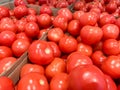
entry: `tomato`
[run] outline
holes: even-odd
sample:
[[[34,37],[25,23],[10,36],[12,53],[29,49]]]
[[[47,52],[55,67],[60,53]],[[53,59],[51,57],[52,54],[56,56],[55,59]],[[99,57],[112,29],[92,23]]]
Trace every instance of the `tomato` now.
[[[74,36],[78,36],[80,32],[81,28],[81,26],[79,20],[71,20],[68,24],[67,30],[70,34]]]
[[[53,26],[56,27],[60,28],[65,32],[67,29],[68,23],[67,19],[63,16],[61,15],[57,15],[53,21]]]
[[[111,1],[111,2],[108,3],[105,8],[106,12],[112,13],[115,12],[116,8],[117,10],[117,4]]]
[[[48,29],[41,29],[39,32],[38,39],[42,38],[46,33]]]
[[[85,2],[83,1],[77,1],[76,3],[75,1],[74,10],[79,11],[77,10],[82,10],[85,5]]]
[[[0,45],[11,47],[12,43],[16,40],[16,34],[14,32],[10,31],[2,31],[0,34]]]
[[[26,5],[24,1],[25,0],[14,0],[14,5],[17,6],[22,5]]]
[[[14,86],[13,81],[9,78],[5,76],[1,76],[3,77],[0,77],[0,90],[14,90]]]
[[[66,17],[68,21],[71,21],[72,19],[72,12],[67,8],[62,8],[57,12],[58,16],[59,14],[65,17],[65,19]]]
[[[44,67],[40,65],[32,64],[28,64],[30,63],[26,64],[21,68],[20,75],[21,78],[27,74],[32,72],[36,72],[40,74],[44,75]]]
[[[117,25],[113,24],[106,24],[102,27],[103,33],[103,38],[104,40],[109,39],[117,39],[119,35],[119,27]]]
[[[32,14],[36,15],[37,13],[34,8],[28,8],[28,14]]]
[[[92,60],[87,56],[82,54],[78,51],[76,52],[74,52],[68,55],[67,60],[67,72],[69,73],[76,67],[80,65],[83,65],[92,64]]]
[[[94,64],[95,65],[99,67],[101,67],[101,65],[106,59],[107,58],[102,51],[98,50],[94,52],[93,53],[91,56],[91,58]]]
[[[98,42],[102,39],[103,35],[103,32],[101,28],[94,26],[87,25],[83,27],[80,32],[80,36],[83,43],[90,44],[88,45],[94,44]]]
[[[39,27],[37,23],[33,22],[28,22],[25,26],[25,33],[28,37],[33,38],[37,38],[39,34]]]
[[[23,5],[20,5],[14,8],[14,13],[15,17],[19,19],[27,15],[28,13],[28,8],[27,7]]]
[[[30,4],[35,4],[36,2],[36,0],[28,0],[26,1]]]
[[[80,19],[80,23],[82,26],[89,25],[95,25],[97,22],[97,16],[92,12],[87,12],[81,15],[79,21]]]
[[[18,83],[17,89],[18,88],[17,90],[49,90],[49,85],[47,80],[45,76],[38,73],[32,72],[28,74],[26,74],[23,78],[22,77]]]
[[[108,90],[107,87],[106,81],[103,73],[100,69],[93,65],[82,65],[81,67],[81,65],[77,67],[70,72],[69,77],[69,89],[67,90]]]
[[[53,50],[54,57],[60,57],[61,56],[61,52],[58,45],[57,44],[57,43],[51,41],[47,42],[49,43]]]
[[[93,47],[93,51],[100,50],[102,50],[103,45],[103,41],[102,40],[98,42],[97,43],[92,45]]]
[[[50,79],[51,81],[51,77],[52,78],[58,73],[65,72],[66,70],[66,62],[65,64],[64,59],[60,58],[54,58],[52,62],[47,66],[45,70],[45,74],[49,81]]]
[[[51,26],[52,22],[51,17],[47,14],[41,14],[37,17],[39,26],[43,28],[47,28]]]
[[[31,62],[37,64],[42,65],[46,65],[50,63],[51,63],[54,58],[54,55],[52,47],[49,45],[47,41],[37,40],[35,41],[33,41],[33,42],[30,46],[28,50],[28,57]]]
[[[31,15],[26,16],[26,20],[29,22],[37,22],[37,16],[33,14],[29,14]]]
[[[77,50],[78,51],[82,54],[89,56],[91,56],[93,51],[91,46],[83,43],[78,43]]]
[[[78,44],[76,39],[74,37],[65,35],[65,36],[61,38],[59,42],[59,46],[60,50],[64,53],[70,53],[76,50],[77,48],[77,44]]]
[[[57,74],[51,79],[50,84],[50,90],[68,90],[68,74],[66,73],[59,73]]]
[[[60,40],[64,35],[64,33],[62,29],[60,28],[53,28],[48,31],[48,35],[47,36],[49,40],[55,42],[59,42]]]
[[[0,60],[6,57],[10,57],[14,55],[13,54],[11,48],[10,48],[6,46],[0,46]]]
[[[49,0],[38,0],[39,4],[39,5],[46,4],[47,4],[47,1]]]
[[[103,62],[101,67],[104,73],[108,74],[110,76],[114,79],[120,78],[120,70],[119,72],[120,66],[120,60],[119,56],[113,55],[109,55],[111,56],[108,56],[106,60]]]
[[[84,14],[84,11],[80,10],[81,11],[75,11],[73,14],[73,19],[75,19],[79,20],[82,14]]]
[[[115,82],[114,81],[109,75],[105,74],[105,78],[107,83],[108,90],[117,90],[117,87]]]
[[[28,40],[24,39],[18,39],[14,41],[11,48],[12,48],[13,53],[16,57],[20,57],[25,51],[27,51],[30,45],[30,42]]]
[[[4,18],[5,17],[9,17],[10,16],[9,9],[8,8],[4,6],[0,6],[0,19]]]
[[[108,55],[114,55],[119,54],[120,50],[119,47],[119,42],[115,39],[108,39],[104,41],[103,44],[103,52]]]
[[[63,0],[62,2],[61,0],[57,2],[56,7],[57,8],[64,8],[68,7],[69,3],[68,5],[68,2]]]
[[[9,70],[11,66],[15,63],[17,59],[13,57],[6,57],[0,60],[0,74],[8,70],[8,68]]]

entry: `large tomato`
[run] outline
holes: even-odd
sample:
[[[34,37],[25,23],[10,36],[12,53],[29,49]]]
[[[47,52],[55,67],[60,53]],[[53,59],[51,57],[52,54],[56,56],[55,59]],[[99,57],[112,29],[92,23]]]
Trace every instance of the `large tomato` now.
[[[103,73],[100,69],[93,65],[81,65],[77,67],[70,72],[69,77],[69,89],[67,90],[108,90],[107,87],[106,81]]]
[[[30,46],[28,50],[28,54],[29,60],[33,63],[41,65],[45,65],[51,63],[51,62],[54,58],[54,55],[52,47],[49,45],[47,41],[37,40],[33,42]]]

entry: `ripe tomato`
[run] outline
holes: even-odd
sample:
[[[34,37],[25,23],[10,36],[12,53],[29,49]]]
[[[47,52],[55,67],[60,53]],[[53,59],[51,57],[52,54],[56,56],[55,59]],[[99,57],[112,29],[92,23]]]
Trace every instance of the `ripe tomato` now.
[[[77,44],[78,44],[76,39],[74,37],[65,35],[65,36],[61,38],[59,42],[59,46],[60,50],[64,53],[70,53],[76,50],[77,48]]]
[[[62,0],[58,1],[57,0],[56,7],[57,8],[64,8],[68,7],[69,3],[68,5],[68,2],[65,0],[60,1]]]
[[[18,83],[17,88],[17,90],[49,90],[49,85],[47,80],[45,76],[41,74],[33,72],[32,72],[28,74],[26,74],[23,78],[22,77]]]
[[[6,57],[10,57],[14,55],[13,54],[11,48],[10,48],[6,46],[0,46],[0,60]]]
[[[59,42],[59,41],[64,35],[64,33],[62,29],[60,28],[53,28],[48,31],[48,35],[47,36],[50,41]]]
[[[51,79],[50,84],[50,90],[68,90],[68,74],[66,73],[59,73],[57,74]]]
[[[81,11],[75,11],[73,14],[73,19],[78,20],[79,20],[82,14],[84,14],[84,11],[80,10]]]
[[[37,13],[34,8],[28,8],[28,14],[32,14],[36,15]]]
[[[14,8],[14,13],[15,17],[19,19],[27,15],[28,13],[28,8],[24,5],[20,5]]]
[[[67,90],[108,90],[107,87],[106,81],[103,73],[100,69],[93,65],[81,65],[77,67],[70,72],[69,77],[69,89]]]
[[[41,65],[45,65],[51,63],[54,58],[54,55],[52,47],[49,45],[47,41],[37,40],[33,42],[30,46],[28,50],[28,57],[31,62],[37,64]]]
[[[119,27],[117,25],[113,24],[106,24],[102,27],[103,33],[103,38],[104,40],[109,39],[117,39],[119,35]]]
[[[24,1],[25,0],[14,0],[14,5],[17,6],[22,5],[26,5]]]
[[[108,74],[110,76],[114,79],[120,78],[120,70],[119,72],[120,66],[120,57],[115,55],[111,55],[109,56],[108,56],[106,60],[103,62],[101,67],[104,73]]]
[[[120,48],[119,43],[116,39],[108,39],[104,41],[103,44],[103,52],[108,55],[114,55],[119,54],[120,50],[119,46]]]
[[[82,10],[85,5],[85,2],[83,1],[77,1],[76,3],[75,1],[74,10],[79,11],[77,10]]]
[[[37,22],[37,16],[33,14],[30,14],[27,16],[26,17],[27,22]]]
[[[78,51],[79,52],[74,52],[68,55],[67,60],[67,67],[66,65],[67,69],[68,74],[69,73],[76,67],[80,65],[83,65],[92,64],[92,60],[87,56],[82,54]]]
[[[21,68],[20,75],[21,78],[27,74],[32,72],[36,72],[40,74],[44,75],[44,67],[40,65],[32,64],[26,64]]]
[[[12,43],[16,40],[16,34],[14,32],[10,31],[2,31],[0,34],[0,45],[11,47]]]
[[[25,51],[27,51],[30,45],[30,42],[28,40],[24,39],[16,39],[13,43],[11,48],[12,48],[13,53],[16,57],[20,57]]]
[[[30,4],[35,4],[36,2],[36,0],[28,0],[26,1]]]
[[[102,39],[103,33],[102,29],[98,27],[94,26],[87,25],[83,27],[80,32],[80,36],[83,43],[90,44],[88,45],[94,44],[98,42]]]
[[[52,22],[51,17],[47,14],[40,14],[37,18],[39,26],[43,28],[47,28],[51,26]]]
[[[1,76],[3,77],[0,77],[0,90],[14,90],[14,86],[13,81],[9,78],[5,76]]]
[[[114,13],[117,8],[117,4],[111,1],[111,2],[108,3],[105,8],[106,12],[110,13]]]
[[[28,37],[33,38],[37,38],[39,34],[39,27],[37,23],[33,22],[28,22],[25,26],[25,33]]]
[[[0,74],[6,71],[15,63],[17,59],[13,57],[6,57],[0,60]]]
[[[65,64],[64,59],[60,58],[54,58],[52,62],[47,66],[45,70],[45,74],[49,81],[50,79],[51,81],[51,77],[52,78],[58,73],[65,72],[66,70],[66,62]]]

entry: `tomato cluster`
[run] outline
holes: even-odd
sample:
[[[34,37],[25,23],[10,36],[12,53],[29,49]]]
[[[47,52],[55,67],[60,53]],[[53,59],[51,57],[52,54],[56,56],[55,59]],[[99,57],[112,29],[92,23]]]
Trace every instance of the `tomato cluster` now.
[[[0,77],[0,90],[120,90],[120,29],[120,0],[77,0],[79,1],[73,0],[27,0],[29,3],[42,5],[38,12],[33,8],[27,7],[25,2],[22,0],[15,0],[14,3],[15,6],[13,10],[6,8],[8,7],[0,6],[0,74],[4,72],[11,67],[14,63],[23,53],[27,51],[28,53],[27,55],[29,62],[22,67],[20,71],[20,79],[16,85],[13,84],[12,80],[6,77]],[[75,2],[74,7],[73,5],[72,11],[66,7],[60,9],[56,12],[56,16],[54,16],[52,10],[51,6],[45,5],[51,1],[52,5],[55,4],[57,8],[56,2],[64,2],[70,3]],[[61,4],[64,6],[65,4]]]

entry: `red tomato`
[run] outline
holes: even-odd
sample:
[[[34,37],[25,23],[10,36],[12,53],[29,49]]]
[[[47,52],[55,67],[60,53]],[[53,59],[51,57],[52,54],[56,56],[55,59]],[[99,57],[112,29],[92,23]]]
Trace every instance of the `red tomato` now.
[[[9,17],[10,16],[9,9],[8,8],[4,6],[0,6],[0,19],[4,18],[5,17]]]
[[[62,37],[59,42],[59,46],[60,50],[64,53],[70,53],[76,50],[77,48],[77,44],[78,44],[76,39],[74,37],[70,36],[65,35],[67,36]]]
[[[37,13],[34,8],[28,8],[28,14],[32,14],[36,15]]]
[[[108,90],[107,87],[106,81],[103,73],[100,69],[93,65],[81,65],[77,67],[70,72],[69,77],[69,89],[67,90]]]
[[[72,12],[67,8],[62,8],[57,12],[58,16],[59,14],[63,16],[69,21],[73,20],[72,19]]]
[[[108,90],[117,90],[117,87],[115,82],[114,81],[109,75],[105,74],[105,78],[107,83]]]
[[[87,56],[82,54],[78,51],[79,52],[74,52],[68,55],[67,60],[67,72],[69,73],[76,67],[80,65],[83,65],[92,64],[92,60]]]
[[[119,35],[119,27],[117,25],[113,24],[106,24],[102,27],[103,33],[103,39],[106,39],[104,40],[109,39],[117,39]]]
[[[84,6],[85,8],[85,2],[83,1],[77,1],[76,3],[75,1],[74,10],[79,11],[77,10],[82,10],[83,8]]]
[[[117,4],[111,1],[111,2],[108,3],[105,8],[106,12],[111,13],[115,12],[115,11],[117,8]]]
[[[30,4],[35,4],[36,2],[36,0],[25,0]]]
[[[44,75],[44,67],[40,65],[32,64],[26,64],[21,68],[20,75],[21,78],[27,74],[32,72],[36,72],[40,74]]]
[[[93,44],[93,51],[100,50],[102,50],[103,45],[103,41],[102,40],[98,42],[99,43]]]
[[[41,65],[45,65],[51,63],[54,57],[53,49],[52,48],[48,43],[47,41],[37,40],[33,42],[30,46],[28,50],[28,57],[31,62],[37,64]]]
[[[65,72],[66,70],[66,62],[65,64],[64,59],[60,58],[54,58],[52,62],[46,67],[45,72],[46,76],[48,79],[49,80],[54,77],[57,73]]]
[[[59,73],[57,74],[51,79],[50,84],[50,90],[68,90],[68,74],[66,73]]]
[[[0,60],[6,57],[10,57],[13,56],[11,48],[10,48],[6,46],[0,46]]]
[[[0,90],[14,90],[14,86],[13,81],[9,78],[5,76],[1,76],[3,77],[0,77]]]
[[[39,26],[43,28],[47,28],[51,26],[52,22],[51,17],[47,14],[42,14],[37,17]]]
[[[68,3],[66,0],[60,1],[62,0],[59,0],[56,5],[56,8],[64,8],[68,7],[69,4]]]
[[[83,43],[78,43],[77,50],[78,51],[82,54],[89,56],[91,56],[93,51],[91,46]]]
[[[53,50],[54,57],[60,57],[61,56],[61,52],[58,45],[56,44],[58,43],[52,42],[48,42],[52,48]]]
[[[111,55],[112,56],[108,56],[106,60],[103,62],[101,67],[104,73],[108,74],[110,76],[114,79],[120,78],[120,57],[119,56]]]
[[[2,31],[0,34],[0,45],[11,47],[12,43],[16,40],[16,34],[14,32],[10,31]]]
[[[83,27],[80,32],[80,36],[82,41],[83,42],[87,44],[91,44],[89,45],[94,44],[98,42],[102,39],[103,33],[102,29],[98,27],[94,26],[87,25]]]
[[[46,34],[47,30],[48,29],[43,29],[39,31],[39,33],[38,38],[41,38]]]
[[[80,32],[81,28],[81,26],[79,20],[71,20],[68,24],[67,30],[70,34],[74,36],[78,36]]]
[[[48,35],[47,36],[50,41],[59,42],[60,40],[64,35],[64,33],[62,29],[58,28],[53,28],[48,31]]]
[[[67,30],[68,23],[67,20],[64,16],[60,15],[57,15],[53,21],[54,28],[55,27],[61,28],[64,32]]]
[[[24,1],[25,0],[14,0],[14,5],[17,6],[22,5],[26,5]]]
[[[106,60],[107,57],[105,56],[103,52],[98,50],[98,51],[93,52],[93,55],[92,53],[91,58],[94,64],[95,65],[99,67],[100,67],[102,63]]]
[[[20,57],[25,51],[27,51],[30,45],[30,42],[28,40],[24,39],[18,39],[14,41],[11,48],[12,48],[13,53],[16,57]]]
[[[33,72],[32,72],[28,74],[26,74],[23,78],[22,77],[18,83],[17,89],[18,88],[17,90],[49,90],[49,85],[47,80],[45,76],[41,74]]]
[[[0,60],[0,74],[6,71],[15,63],[17,59],[13,57],[6,57]]]
[[[15,17],[19,19],[27,15],[28,13],[28,8],[27,7],[23,5],[20,5],[14,8],[14,13]]]
[[[81,11],[75,11],[73,14],[73,19],[79,20],[82,14],[84,14],[84,11],[80,10]]]
[[[29,22],[37,22],[37,16],[33,14],[28,14],[30,15],[26,16],[26,20]]]
[[[119,43],[116,39],[108,39],[104,41],[103,44],[103,52],[108,55],[114,55],[119,54],[120,51],[119,46],[120,48]]]

